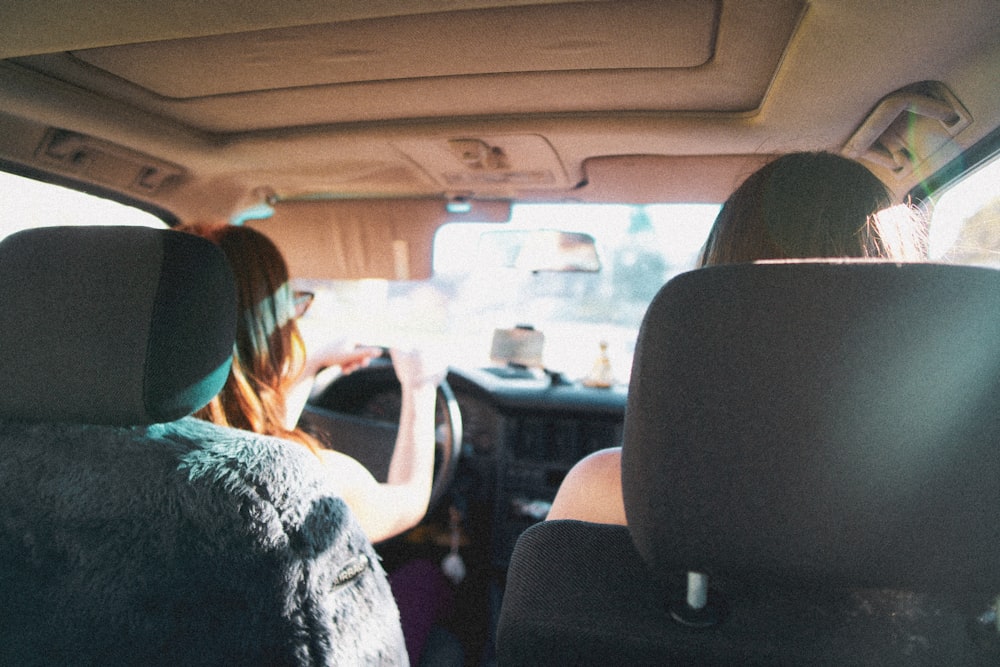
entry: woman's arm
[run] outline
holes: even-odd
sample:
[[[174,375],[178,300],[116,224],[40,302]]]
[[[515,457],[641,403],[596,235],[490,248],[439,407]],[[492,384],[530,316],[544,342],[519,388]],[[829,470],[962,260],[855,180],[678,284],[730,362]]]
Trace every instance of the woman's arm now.
[[[419,354],[413,352],[403,353],[392,350],[392,356],[395,370],[403,391],[399,429],[386,483],[378,483],[361,464],[346,455],[335,452],[324,452],[324,460],[334,467],[340,492],[372,542],[377,542],[399,534],[419,523],[427,511],[433,475],[435,442],[435,410],[437,385],[443,379],[446,369],[434,370],[428,368]]]
[[[337,367],[341,375],[350,373],[359,368],[367,366],[371,360],[382,353],[382,349],[373,347],[356,347],[352,349],[345,349],[341,347],[331,347],[327,349],[318,348],[315,354],[310,346],[304,368],[297,382],[288,389],[285,395],[285,415],[284,426],[290,430],[295,429],[302,412],[313,390],[317,374],[330,367]]]

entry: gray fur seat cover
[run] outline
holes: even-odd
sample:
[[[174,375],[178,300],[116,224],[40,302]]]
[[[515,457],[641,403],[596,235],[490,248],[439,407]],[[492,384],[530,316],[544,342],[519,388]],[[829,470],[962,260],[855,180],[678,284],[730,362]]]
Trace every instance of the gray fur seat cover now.
[[[331,471],[303,446],[188,418],[219,391],[229,370],[236,322],[235,283],[221,250],[203,239],[173,231],[126,227],[52,228],[19,231],[0,242],[0,503],[0,665],[344,665],[399,664],[407,661],[397,607],[373,548],[335,490]]]
[[[104,426],[0,423],[0,593],[0,663],[7,665],[55,664],[94,665],[345,665],[406,663],[397,609],[376,554],[342,500],[333,494],[328,474],[311,453],[301,446],[187,418],[168,424],[129,428]]]

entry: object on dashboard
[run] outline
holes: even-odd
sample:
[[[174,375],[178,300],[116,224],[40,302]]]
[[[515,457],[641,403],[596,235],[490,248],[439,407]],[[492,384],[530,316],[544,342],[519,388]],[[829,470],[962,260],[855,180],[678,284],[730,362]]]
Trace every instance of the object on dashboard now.
[[[536,380],[544,378],[547,375],[543,369],[528,368],[523,366],[509,364],[506,366],[495,366],[482,369],[496,377],[506,380]]]
[[[608,345],[607,341],[602,341],[599,343],[600,349],[600,353],[594,364],[590,373],[583,381],[584,386],[595,388],[610,388],[615,385],[615,380],[610,360],[607,353]]]
[[[542,354],[544,345],[544,334],[527,325],[518,325],[511,329],[496,329],[493,336],[490,357],[493,363],[501,365],[511,365],[529,368],[543,368]]]

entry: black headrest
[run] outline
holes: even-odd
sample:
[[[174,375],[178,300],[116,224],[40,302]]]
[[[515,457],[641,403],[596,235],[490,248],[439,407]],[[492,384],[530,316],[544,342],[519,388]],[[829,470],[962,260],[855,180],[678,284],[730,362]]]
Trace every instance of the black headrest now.
[[[685,273],[664,286],[651,304],[640,331],[634,358],[624,431],[623,493],[630,530],[639,552],[655,571],[684,570],[854,586],[897,587],[937,592],[1000,591],[1000,339],[1000,272],[988,269],[924,264],[861,263],[798,263],[718,266]]]
[[[0,419],[35,422],[58,421],[120,425],[141,425],[175,420],[202,407],[221,389],[229,371],[235,334],[236,310],[235,284],[223,253],[210,242],[184,233],[138,227],[51,227],[18,232],[0,242],[0,375]]]

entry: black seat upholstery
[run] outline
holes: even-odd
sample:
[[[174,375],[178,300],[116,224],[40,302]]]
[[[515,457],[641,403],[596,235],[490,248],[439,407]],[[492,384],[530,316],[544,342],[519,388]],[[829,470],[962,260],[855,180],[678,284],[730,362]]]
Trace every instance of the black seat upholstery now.
[[[1000,581],[1000,271],[926,264],[861,263],[797,263],[719,266],[686,273],[667,284],[652,302],[639,334],[626,413],[622,468],[627,528],[568,522],[542,523],[521,536],[511,564],[498,633],[499,654],[506,664],[571,661],[595,665],[617,647],[619,661],[631,664],[999,664],[995,607]]]
[[[377,556],[316,458],[298,445],[188,418],[220,389],[228,372],[235,332],[235,284],[221,251],[201,238],[165,230],[113,227],[40,229],[14,234],[0,244],[0,440],[0,665],[235,665],[399,664],[406,661],[398,614]]]

